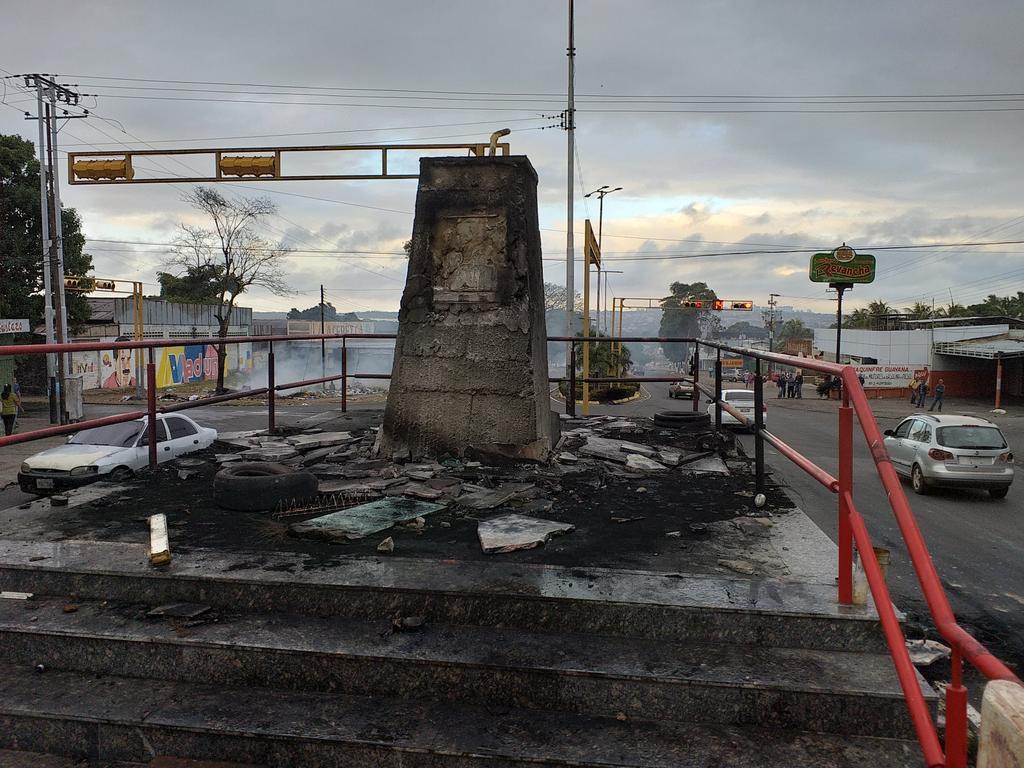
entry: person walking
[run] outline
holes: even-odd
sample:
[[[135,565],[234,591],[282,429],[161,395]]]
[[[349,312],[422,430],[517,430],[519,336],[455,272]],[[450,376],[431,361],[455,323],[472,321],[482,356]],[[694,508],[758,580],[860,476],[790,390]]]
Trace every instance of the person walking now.
[[[778,392],[777,399],[781,399],[785,397],[786,386],[785,375],[779,372],[776,382],[778,388]]]
[[[929,392],[929,386],[927,380],[921,380],[917,389],[917,399],[915,406],[919,408],[923,408]]]
[[[798,399],[802,399],[802,393],[803,377],[802,371],[797,373],[794,381],[795,389],[795,397]]]
[[[940,377],[933,391],[934,398],[929,411],[935,410],[937,405],[937,410],[941,412],[944,398],[945,388],[943,380]]]
[[[19,404],[19,399],[14,393],[11,385],[6,383],[0,392],[0,415],[2,418],[5,436],[9,436],[14,434]]]

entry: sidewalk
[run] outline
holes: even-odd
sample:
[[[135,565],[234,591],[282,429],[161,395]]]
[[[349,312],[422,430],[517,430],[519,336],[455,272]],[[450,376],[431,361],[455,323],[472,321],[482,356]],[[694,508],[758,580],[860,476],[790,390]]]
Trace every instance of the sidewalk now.
[[[947,397],[943,405],[942,413],[948,415],[968,414],[989,419],[995,422],[1006,422],[1024,417],[1024,406],[1016,404],[1003,404],[1004,414],[992,414],[993,403],[989,400]],[[896,419],[918,412],[926,412],[931,403],[931,398],[927,399],[925,408],[919,408],[909,403],[909,398],[871,399],[869,394],[869,403],[874,414],[879,418]],[[836,412],[841,401],[820,399],[811,389],[812,396],[799,399],[768,397],[766,392],[765,401],[769,408],[775,407],[796,408],[809,411],[824,412]]]

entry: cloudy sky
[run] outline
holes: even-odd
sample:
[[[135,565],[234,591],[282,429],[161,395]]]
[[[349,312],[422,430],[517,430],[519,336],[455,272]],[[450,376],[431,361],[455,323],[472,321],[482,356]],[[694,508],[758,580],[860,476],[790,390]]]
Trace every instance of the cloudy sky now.
[[[1024,288],[1024,245],[962,246],[961,242],[1024,241],[1021,179],[1024,174],[1023,4],[1011,0],[717,1],[705,0],[577,0],[577,230],[598,207],[580,194],[605,184],[624,187],[605,201],[604,249],[615,296],[662,296],[672,281],[706,281],[723,296],[766,302],[770,291],[782,294],[780,303],[826,312],[833,306],[824,289],[807,281],[808,249],[831,249],[843,241],[878,258],[878,281],[852,291],[848,307],[879,298],[904,307],[915,300],[966,303]],[[5,0],[0,18],[0,76],[28,72],[60,73],[62,82],[77,84],[93,117],[70,121],[60,134],[64,149],[91,150],[479,140],[507,125],[514,153],[528,154],[539,174],[546,280],[565,282],[566,136],[551,119],[565,108],[567,1],[376,0],[201,2]],[[396,309],[406,273],[400,247],[411,231],[416,181],[268,182],[223,187],[235,195],[268,195],[279,207],[263,233],[296,249],[286,267],[296,296],[282,298],[255,291],[248,302],[263,311],[313,305],[321,282],[340,310]],[[63,187],[64,202],[80,209],[98,275],[154,281],[165,254],[168,243],[180,221],[200,222],[181,200],[185,185]],[[0,131],[35,138],[35,126],[19,113],[34,106],[11,77],[1,86]],[[177,176],[200,170],[206,158],[147,159],[148,168]],[[754,250],[800,252],[732,255]]]

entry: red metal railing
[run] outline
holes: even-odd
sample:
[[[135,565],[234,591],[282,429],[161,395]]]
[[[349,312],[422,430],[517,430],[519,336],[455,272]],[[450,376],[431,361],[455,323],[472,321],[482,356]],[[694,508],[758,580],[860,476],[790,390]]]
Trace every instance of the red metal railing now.
[[[930,768],[966,768],[967,729],[967,693],[963,683],[962,664],[965,659],[987,678],[1021,682],[1015,674],[958,624],[896,472],[887,453],[880,430],[853,367],[682,337],[589,337],[589,343],[631,342],[686,343],[694,345],[691,376],[693,381],[692,409],[699,410],[701,392],[710,395],[715,406],[715,427],[721,427],[723,410],[753,429],[755,436],[755,471],[759,490],[764,486],[764,441],[838,497],[838,602],[849,605],[853,600],[853,559],[856,546],[894,666],[925,761]],[[390,374],[351,373],[348,369],[348,341],[352,339],[396,339],[395,334],[341,334],[331,335],[239,337],[194,339],[192,343],[220,344],[268,343],[268,386],[157,407],[153,349],[168,346],[170,340],[129,341],[109,343],[0,346],[0,356],[90,350],[147,349],[147,409],[19,434],[0,438],[2,446],[148,417],[238,399],[267,395],[269,431],[274,432],[276,391],[341,380],[342,411],[347,409],[347,379],[390,379]],[[852,490],[854,416],[855,412],[906,546],[920,586],[937,630],[952,648],[952,683],[946,690],[945,745],[941,743],[914,669],[891,597],[864,520],[856,508]],[[762,416],[763,392],[762,361],[837,376],[842,383],[838,420],[839,456],[838,479],[764,428]],[[276,383],[273,343],[336,340],[341,341],[341,374],[294,382]],[[755,360],[755,412],[753,424],[722,398],[721,352],[737,354]],[[576,345],[582,339],[554,335],[549,342],[570,342],[568,377],[550,377],[550,382],[568,382],[573,394],[577,383],[671,382],[685,377],[593,377],[576,375]],[[711,391],[699,383],[701,346],[715,350],[715,387]],[[156,440],[150,440],[150,464],[156,465]],[[575,396],[566,397],[566,411],[575,414]]]

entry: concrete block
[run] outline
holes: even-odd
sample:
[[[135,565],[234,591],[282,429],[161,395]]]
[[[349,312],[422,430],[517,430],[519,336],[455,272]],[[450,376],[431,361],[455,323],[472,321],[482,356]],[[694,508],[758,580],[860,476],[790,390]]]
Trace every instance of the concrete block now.
[[[1013,682],[996,680],[987,684],[983,697],[977,768],[1024,768],[1024,687]]]

